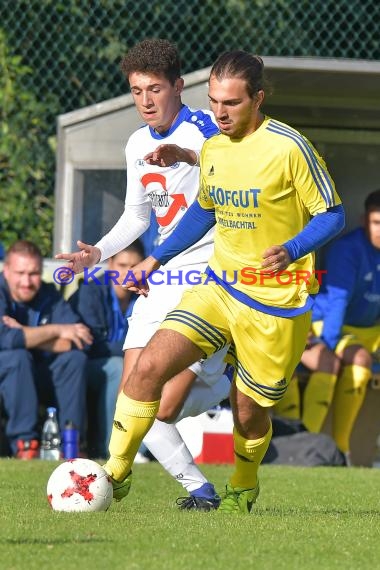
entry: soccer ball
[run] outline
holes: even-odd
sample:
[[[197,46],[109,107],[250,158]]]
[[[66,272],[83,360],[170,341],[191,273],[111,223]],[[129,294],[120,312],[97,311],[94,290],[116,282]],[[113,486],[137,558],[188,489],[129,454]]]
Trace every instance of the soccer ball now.
[[[47,498],[52,509],[56,511],[75,512],[83,512],[106,511],[109,507],[111,503],[113,495],[113,488],[110,478],[104,469],[97,463],[91,460],[78,458],[69,460],[59,465],[52,473],[47,484]]]

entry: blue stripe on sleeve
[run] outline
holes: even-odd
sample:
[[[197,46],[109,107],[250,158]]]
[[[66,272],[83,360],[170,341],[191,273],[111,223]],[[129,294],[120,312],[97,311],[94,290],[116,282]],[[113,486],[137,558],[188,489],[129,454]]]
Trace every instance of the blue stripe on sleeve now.
[[[344,228],[345,222],[345,215],[343,205],[339,205],[329,209],[325,212],[318,214],[312,218],[302,231],[292,239],[283,244],[288,251],[292,261],[294,261],[321,247],[338,234]]]

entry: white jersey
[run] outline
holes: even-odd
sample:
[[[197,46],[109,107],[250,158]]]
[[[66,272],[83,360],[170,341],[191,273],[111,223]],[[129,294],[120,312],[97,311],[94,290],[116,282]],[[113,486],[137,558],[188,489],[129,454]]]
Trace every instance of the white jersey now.
[[[147,125],[134,132],[129,139],[126,148],[127,172],[127,187],[124,213],[113,229],[96,244],[102,252],[102,261],[124,248],[141,235],[149,225],[151,212],[153,208],[159,227],[159,242],[165,240],[173,231],[189,207],[197,198],[199,187],[199,168],[183,162],[177,163],[170,167],[161,167],[148,164],[142,159],[145,155],[154,150],[161,144],[176,144],[184,148],[200,151],[205,140],[218,132],[210,112],[201,110],[193,110],[183,105],[176,120],[169,130],[163,136]],[[206,264],[213,251],[213,228],[198,242],[174,258],[167,264],[166,269]]]

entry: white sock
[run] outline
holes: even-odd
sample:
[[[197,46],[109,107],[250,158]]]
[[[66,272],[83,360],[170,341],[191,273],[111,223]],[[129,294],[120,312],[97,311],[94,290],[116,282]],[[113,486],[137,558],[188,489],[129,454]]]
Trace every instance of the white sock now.
[[[207,480],[195,464],[191,454],[174,424],[168,424],[156,419],[143,441],[146,446],[153,455],[168,472],[190,493],[194,490],[202,486]]]
[[[175,421],[178,422],[182,419],[190,416],[194,417],[207,411],[214,406],[218,404],[229,396],[231,385],[229,378],[225,375],[222,375],[216,383],[212,385],[205,383],[201,378],[197,377],[186,400]]]

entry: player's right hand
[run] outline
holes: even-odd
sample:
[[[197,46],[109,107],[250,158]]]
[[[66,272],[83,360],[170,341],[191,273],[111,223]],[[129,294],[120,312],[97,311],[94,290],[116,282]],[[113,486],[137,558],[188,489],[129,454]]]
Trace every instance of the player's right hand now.
[[[153,257],[149,256],[141,262],[134,266],[128,273],[129,275],[133,274],[133,279],[132,277],[128,280],[124,282],[122,286],[130,291],[138,294],[147,297],[149,290],[149,284],[147,279],[151,273],[160,267],[160,262]]]
[[[98,247],[87,244],[78,240],[77,244],[80,250],[80,251],[72,253],[60,253],[55,255],[55,259],[61,259],[67,261],[66,266],[70,269],[75,273],[79,273],[83,272],[84,268],[88,268],[93,266],[98,263],[101,257],[101,253]]]

